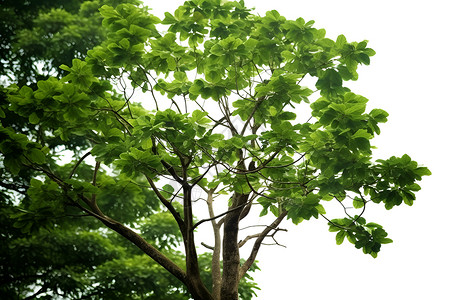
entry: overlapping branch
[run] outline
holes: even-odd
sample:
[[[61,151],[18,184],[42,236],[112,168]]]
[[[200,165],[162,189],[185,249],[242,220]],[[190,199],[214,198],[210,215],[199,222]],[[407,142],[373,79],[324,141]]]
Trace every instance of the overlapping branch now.
[[[287,215],[287,211],[285,210],[280,213],[280,214],[276,219],[259,234],[254,244],[250,254],[248,258],[241,267],[240,270],[239,278],[242,278],[250,268],[254,262],[263,241],[274,228],[278,228],[279,225]]]

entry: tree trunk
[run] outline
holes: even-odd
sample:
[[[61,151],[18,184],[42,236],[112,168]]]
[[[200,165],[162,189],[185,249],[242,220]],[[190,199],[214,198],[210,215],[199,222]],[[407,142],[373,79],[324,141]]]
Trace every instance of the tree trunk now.
[[[212,295],[202,282],[200,275],[200,271],[198,263],[198,259],[194,237],[192,206],[192,187],[185,183],[183,184],[184,200],[184,212],[185,232],[183,232],[183,237],[186,255],[186,262],[187,284],[188,290],[195,300],[213,300]]]
[[[224,225],[223,248],[223,269],[221,289],[221,300],[238,300],[239,273],[240,269],[240,260],[238,240],[239,222],[241,213],[243,210],[248,199],[248,194],[242,194],[234,193],[232,200],[232,206],[230,207],[230,211],[225,218]]]
[[[207,202],[209,214],[212,219],[211,222],[212,227],[214,236],[214,242],[212,258],[211,266],[212,288],[212,295],[215,300],[220,300],[221,280],[221,267],[220,263],[221,247],[221,242],[220,225],[216,222],[215,217],[213,206],[213,196],[215,189],[208,190]]]

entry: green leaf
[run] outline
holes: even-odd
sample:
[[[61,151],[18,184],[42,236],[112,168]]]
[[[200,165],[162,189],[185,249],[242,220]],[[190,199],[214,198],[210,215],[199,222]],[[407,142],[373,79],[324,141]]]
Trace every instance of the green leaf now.
[[[167,184],[162,187],[163,190],[162,193],[165,198],[169,199],[173,197],[174,193],[175,190],[173,186],[169,184]]]
[[[387,122],[387,118],[389,114],[385,111],[381,109],[374,109],[368,114],[378,122],[382,123]]]
[[[268,214],[268,207],[264,207],[259,215],[260,217],[264,216]]]
[[[208,112],[199,110],[194,110],[192,114],[193,121],[196,122],[198,121],[204,117],[208,115]]]
[[[287,60],[291,60],[296,58],[296,56],[290,51],[286,50],[282,52],[281,51],[281,55]]]
[[[29,116],[29,122],[32,124],[38,124],[40,121],[40,119],[36,113],[35,112],[33,113]]]
[[[389,238],[384,238],[380,240],[380,243],[384,244],[393,243],[393,240]]]
[[[337,245],[341,245],[343,242],[346,235],[346,231],[343,230],[339,231],[336,235],[336,243]]]
[[[402,191],[403,199],[404,203],[409,206],[411,206],[413,205],[413,201],[416,199],[415,194],[409,191],[405,190]]]
[[[371,148],[369,140],[365,138],[354,138],[352,141],[351,145],[362,151],[368,152],[372,151],[369,149]]]
[[[327,125],[331,124],[332,121],[338,116],[337,112],[333,109],[327,109],[320,118],[319,121],[319,123],[326,126]]]
[[[244,146],[244,142],[240,136],[235,136],[231,138],[230,141],[236,148],[243,148]]]
[[[320,204],[316,206],[317,211],[318,213],[323,215],[326,214],[326,211],[324,207],[322,207],[324,206]]]
[[[328,91],[335,90],[341,88],[343,83],[341,75],[335,70],[333,69],[327,69],[323,75],[319,77],[319,78],[316,84],[316,87],[321,90]]]
[[[365,206],[365,201],[362,199],[358,197],[355,197],[353,201],[353,206],[356,210],[357,209],[361,208]]]
[[[350,71],[347,67],[343,65],[339,65],[337,68],[339,73],[341,76],[343,80],[353,80],[357,78],[357,74],[354,74],[356,73]]]
[[[153,147],[153,143],[151,138],[148,138],[143,141],[142,140],[141,147],[145,150],[147,150],[152,148]]]
[[[347,235],[347,239],[351,244],[355,244],[357,241],[355,235],[352,233],[348,233]]]
[[[287,111],[285,111],[278,115],[278,118],[281,120],[295,120],[297,116],[295,113]]]
[[[123,38],[123,39],[119,41],[119,45],[122,46],[123,49],[128,49],[130,46],[130,42],[127,38]]]
[[[347,41],[345,36],[341,34],[341,35],[338,36],[336,42],[336,46],[339,48],[343,48],[343,46],[347,44]]]
[[[373,138],[373,136],[367,132],[368,131],[364,129],[360,129],[354,134],[353,134],[352,138],[354,139],[361,138],[369,140]]]
[[[28,151],[28,153],[29,159],[38,164],[41,164],[45,163],[46,157],[45,159],[45,155],[41,150],[34,148],[33,148]]]
[[[420,168],[416,168],[414,171],[415,174],[422,177],[423,176],[428,176],[432,175],[431,171],[428,168],[424,167],[418,167]]]
[[[358,50],[362,50],[366,48],[368,43],[367,41],[363,41],[359,43],[358,44],[356,48]]]
[[[169,56],[166,61],[167,61],[167,63],[169,70],[173,70],[172,71],[176,69],[177,65],[176,61],[175,60],[172,56]]]
[[[277,113],[277,109],[275,107],[271,106],[269,108],[269,112],[271,116],[275,116]]]
[[[362,63],[366,65],[369,65],[370,63],[370,57],[365,53],[359,53],[358,56],[358,60]]]
[[[71,68],[64,64],[63,64],[59,66],[59,68],[68,72],[72,71],[71,70]]]
[[[358,104],[353,104],[349,107],[345,109],[345,114],[361,115],[365,111],[366,105],[365,103],[356,103]]]

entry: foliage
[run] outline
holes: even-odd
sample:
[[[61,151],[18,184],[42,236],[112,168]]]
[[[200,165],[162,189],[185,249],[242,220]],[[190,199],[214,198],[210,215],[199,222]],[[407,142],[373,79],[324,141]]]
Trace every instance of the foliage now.
[[[254,270],[256,257],[262,243],[276,234],[282,221],[289,218],[295,224],[321,216],[326,219],[339,245],[345,238],[365,253],[377,257],[382,245],[392,242],[381,225],[366,221],[362,216],[370,204],[383,203],[387,210],[402,204],[412,205],[422,177],[431,174],[427,168],[420,166],[406,155],[373,162],[371,140],[380,133],[379,124],[387,121],[388,113],[380,109],[366,110],[367,99],[350,91],[344,82],[358,79],[358,65],[368,65],[375,51],[368,47],[367,41],[349,43],[342,34],[335,40],[327,38],[325,29],[315,29],[313,21],[287,20],[276,11],[268,11],[264,17],[255,15],[241,2],[225,2],[217,0],[192,0],[185,3],[162,20],[148,13],[147,9],[127,3],[101,6],[102,25],[107,35],[103,42],[89,50],[85,59],[79,57],[60,66],[66,76],[39,81],[35,87],[12,85],[7,90],[7,101],[0,106],[3,118],[12,112],[27,122],[19,125],[2,121],[0,149],[8,179],[27,174],[32,178],[17,212],[8,216],[22,233],[38,236],[49,230],[57,238],[59,228],[58,221],[72,215],[86,214],[94,219],[82,225],[88,228],[104,226],[120,234],[125,239],[115,242],[120,248],[109,247],[110,235],[98,236],[108,257],[92,272],[112,284],[93,286],[92,293],[101,297],[119,297],[115,292],[134,284],[132,297],[150,297],[166,286],[188,293],[195,299],[239,299],[250,299],[257,289],[246,272]],[[241,223],[259,207],[258,216],[271,215],[274,221],[261,231],[238,240]],[[207,222],[213,227],[214,244],[205,246],[213,252],[199,256],[195,238]],[[338,201],[344,208],[345,218],[331,220],[325,216],[327,201]],[[57,157],[67,150],[73,151],[74,161],[62,166]],[[242,258],[239,250],[253,240],[249,257]],[[214,207],[228,202],[228,211],[216,215]],[[184,258],[170,250],[182,241]],[[209,215],[201,216],[199,200],[205,200]],[[82,274],[70,271],[70,280],[86,281]],[[348,200],[359,213],[352,217],[347,211]],[[153,259],[138,266],[142,253]],[[139,93],[142,104],[132,101],[132,96]],[[138,248],[127,248],[127,241]],[[303,111],[309,116],[302,120]]]
[[[5,0],[0,8],[0,23],[1,33],[0,56],[1,62],[0,73],[10,81],[19,83],[20,85],[37,83],[37,80],[46,79],[51,75],[59,77],[64,71],[58,68],[61,64],[70,63],[73,58],[81,58],[85,56],[87,51],[104,40],[106,34],[105,29],[101,27],[101,17],[97,9],[105,4],[114,5],[125,2],[136,4],[140,1],[132,0],[123,1],[111,0],[74,1],[60,0],[19,1]]]

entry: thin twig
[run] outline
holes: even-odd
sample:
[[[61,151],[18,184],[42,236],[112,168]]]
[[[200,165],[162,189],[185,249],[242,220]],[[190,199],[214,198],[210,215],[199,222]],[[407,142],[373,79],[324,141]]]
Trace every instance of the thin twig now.
[[[225,212],[215,216],[207,219],[203,219],[196,223],[192,228],[192,230],[193,230],[201,224],[205,222],[211,221],[226,215],[243,207],[244,206],[249,205],[247,204],[252,203],[248,201],[231,209]]]
[[[93,176],[92,185],[95,186],[96,186],[97,177],[98,171],[100,167],[101,162],[97,161],[95,167]],[[96,199],[96,194],[94,194],[96,193],[92,194],[91,202],[95,203]]]
[[[91,152],[89,151],[80,158],[73,168],[68,178],[71,179],[73,176],[75,172],[78,167],[82,162],[85,158],[91,154]]]

